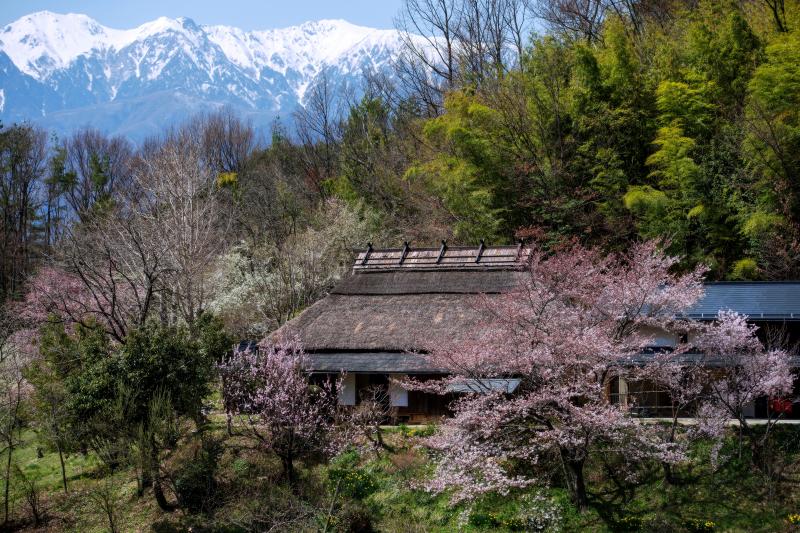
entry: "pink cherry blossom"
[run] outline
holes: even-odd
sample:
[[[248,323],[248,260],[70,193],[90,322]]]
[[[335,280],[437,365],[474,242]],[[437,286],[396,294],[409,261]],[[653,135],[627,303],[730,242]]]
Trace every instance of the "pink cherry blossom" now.
[[[642,333],[644,327],[673,330],[690,307],[702,296],[703,268],[679,276],[671,272],[678,259],[662,254],[654,242],[635,245],[629,253],[606,256],[575,244],[554,254],[535,249],[525,282],[509,294],[486,296],[478,304],[489,318],[469,341],[445,343],[429,347],[431,364],[451,370],[452,375],[438,383],[440,392],[457,380],[514,377],[521,381],[513,396],[497,392],[466,395],[454,404],[455,416],[445,422],[440,433],[428,442],[439,458],[437,474],[428,487],[435,491],[451,490],[456,501],[486,492],[502,492],[529,484],[542,484],[540,464],[557,462],[579,507],[587,505],[587,490],[583,470],[592,453],[599,450],[622,459],[622,464],[654,459],[670,464],[684,459],[682,448],[661,437],[656,427],[632,416],[625,406],[612,402],[607,388],[614,377],[634,376],[650,363],[640,355],[652,340]]]
[[[236,350],[228,360],[219,365],[223,383],[223,395],[226,412],[240,422],[237,426],[241,427],[265,449],[274,453],[281,459],[285,473],[290,482],[294,480],[294,462],[327,451],[336,416],[336,400],[333,382],[328,381],[318,386],[309,383],[307,358],[297,338],[268,342],[262,342],[257,349]]]

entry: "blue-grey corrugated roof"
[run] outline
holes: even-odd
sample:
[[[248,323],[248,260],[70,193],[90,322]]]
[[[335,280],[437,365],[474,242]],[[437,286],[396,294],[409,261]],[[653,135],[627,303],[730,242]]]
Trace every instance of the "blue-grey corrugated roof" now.
[[[748,316],[752,320],[800,320],[800,281],[796,282],[715,282],[705,284],[705,297],[688,312],[689,317],[697,319],[713,319],[720,310],[732,310]]]

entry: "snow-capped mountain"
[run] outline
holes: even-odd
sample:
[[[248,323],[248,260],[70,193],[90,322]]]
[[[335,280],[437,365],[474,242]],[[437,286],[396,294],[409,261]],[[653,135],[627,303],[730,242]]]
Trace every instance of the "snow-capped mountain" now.
[[[139,139],[193,113],[228,105],[265,128],[276,116],[287,116],[303,103],[311,87],[320,80],[323,70],[334,87],[358,86],[365,70],[388,72],[402,45],[395,30],[380,30],[354,25],[342,20],[323,20],[283,29],[248,32],[228,26],[201,26],[187,18],[172,19],[163,17],[133,29],[121,30],[106,27],[85,15],[41,11],[24,17],[0,29],[0,119],[4,123],[33,121],[62,134],[84,125]]]

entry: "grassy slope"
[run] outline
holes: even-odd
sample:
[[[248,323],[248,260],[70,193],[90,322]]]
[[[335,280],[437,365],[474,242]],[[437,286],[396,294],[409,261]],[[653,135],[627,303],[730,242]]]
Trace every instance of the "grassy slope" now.
[[[14,460],[28,477],[35,478],[43,493],[49,517],[46,530],[91,532],[108,530],[106,518],[91,499],[90,493],[106,489],[114,490],[119,519],[123,531],[149,531],[154,522],[168,522],[180,528],[190,524],[230,524],[265,509],[294,505],[292,492],[279,487],[278,463],[246,447],[242,441],[232,441],[221,461],[220,485],[226,493],[221,499],[214,518],[191,518],[178,513],[166,515],[155,506],[151,494],[137,499],[133,472],[123,471],[104,479],[97,478],[98,462],[94,456],[71,455],[66,459],[70,493],[64,496],[57,453],[47,452],[38,458],[35,434],[25,431],[22,446],[15,452]],[[549,493],[560,505],[563,531],[584,531],[702,531],[707,520],[714,523],[713,531],[794,531],[786,520],[788,514],[800,511],[800,494],[788,489],[770,495],[762,480],[737,460],[737,449],[732,441],[722,453],[732,458],[725,468],[711,476],[709,465],[677,472],[690,483],[672,486],[665,484],[655,470],[628,502],[608,496],[584,514],[577,513],[562,490],[554,489]],[[490,498],[478,503],[466,514],[464,506],[451,506],[447,495],[436,496],[415,488],[431,471],[431,465],[414,445],[418,438],[411,430],[398,429],[390,432],[389,439],[397,448],[392,454],[350,456],[325,466],[302,470],[304,498],[316,510],[328,507],[337,475],[345,476],[335,503],[336,509],[353,507],[370,515],[373,526],[382,531],[434,532],[465,531],[520,531],[522,526],[519,515],[523,493]],[[292,526],[302,530],[313,529],[325,521],[318,510],[317,515]],[[13,504],[14,516],[23,517],[28,513],[22,494],[15,494]],[[609,489],[595,470],[589,473],[596,491]],[[791,444],[800,441],[796,432],[784,437]],[[787,472],[796,476],[796,465],[791,465]],[[330,524],[335,526],[343,522],[335,517]],[[328,486],[327,494],[319,489]]]

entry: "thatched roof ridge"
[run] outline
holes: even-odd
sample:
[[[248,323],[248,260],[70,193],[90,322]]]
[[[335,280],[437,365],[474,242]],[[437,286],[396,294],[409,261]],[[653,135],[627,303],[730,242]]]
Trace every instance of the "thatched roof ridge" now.
[[[450,247],[443,241],[439,248],[411,248],[407,242],[403,248],[387,249],[373,249],[370,244],[367,249],[358,251],[354,265],[354,271],[359,271],[379,269],[384,270],[405,270],[450,269],[454,268],[487,270],[492,268],[507,269],[511,268],[522,269],[528,264],[531,254],[531,249],[520,244],[511,246],[485,246],[483,242],[477,247]]]
[[[524,271],[492,269],[481,270],[477,269],[419,270],[407,269],[409,270],[384,270],[360,271],[340,282],[331,292],[340,295],[377,295],[428,294],[495,294],[507,292],[517,286],[526,274]]]

